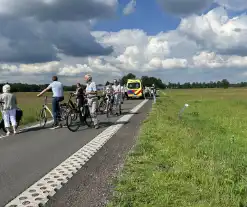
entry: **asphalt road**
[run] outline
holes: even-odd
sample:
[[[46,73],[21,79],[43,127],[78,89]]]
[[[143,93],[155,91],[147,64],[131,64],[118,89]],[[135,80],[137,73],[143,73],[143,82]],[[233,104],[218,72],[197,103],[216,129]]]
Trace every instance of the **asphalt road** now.
[[[47,129],[34,129],[24,133],[21,133],[15,136],[6,137],[0,140],[0,206],[4,206],[10,201],[31,185],[42,177],[51,170],[58,165],[104,130],[118,119],[120,117],[113,117],[108,120],[104,114],[98,117],[101,123],[100,130],[83,128],[77,132],[74,133],[65,128],[55,130]],[[124,156],[131,146],[133,146],[135,132],[137,132],[140,121],[144,118],[146,113],[151,106],[150,101],[139,111],[141,112],[133,116],[129,123],[124,126],[115,136],[118,137],[125,136],[116,143],[117,139],[113,137],[88,163],[88,164],[79,171],[72,179],[76,179],[80,181],[84,179],[88,180],[87,176],[92,173],[97,173],[98,171],[94,168],[95,166],[102,167],[108,172],[113,171],[112,168],[122,162],[121,160],[113,159],[117,156],[119,158]],[[68,195],[68,191],[73,192],[73,187],[79,188],[70,181],[65,185],[47,205],[50,206],[103,206],[95,203],[92,205],[88,203],[84,205],[77,203],[66,203],[64,199],[67,199],[65,195]],[[122,108],[123,110],[123,115],[140,103],[142,100],[131,100],[125,102]],[[98,189],[99,199],[102,197],[102,191],[109,188],[97,187],[97,184],[90,183],[92,188]],[[104,154],[104,163],[96,158],[102,153]],[[84,192],[87,197],[93,199],[92,195],[88,192]],[[70,194],[70,199],[78,194],[74,193]],[[86,166],[90,166],[90,163],[93,164],[91,170]],[[125,127],[130,127],[130,130],[124,131]],[[87,175],[84,176],[85,167],[87,171]],[[103,164],[112,161],[110,165]],[[128,139],[124,140],[124,137],[131,137]],[[113,148],[109,151],[107,147]],[[102,200],[96,203],[104,202]],[[112,152],[118,153],[113,155]],[[122,143],[120,147],[119,143]]]

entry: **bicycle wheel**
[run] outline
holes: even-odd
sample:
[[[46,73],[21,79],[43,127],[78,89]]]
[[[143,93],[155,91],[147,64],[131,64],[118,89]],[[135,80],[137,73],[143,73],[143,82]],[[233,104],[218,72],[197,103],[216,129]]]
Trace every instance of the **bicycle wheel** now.
[[[112,113],[112,110],[111,103],[108,102],[107,104],[106,113],[108,119]]]
[[[89,108],[88,106],[84,106],[84,114],[83,112],[84,120],[85,124],[89,127],[92,127],[93,125],[93,123]]]
[[[78,130],[82,124],[81,116],[80,111],[75,109],[71,109],[68,113],[66,117],[66,125],[69,130],[73,132],[79,131]]]
[[[39,119],[40,126],[41,128],[45,127],[45,126],[47,122],[47,118],[46,109],[44,108],[42,108],[40,112]]]
[[[99,104],[98,111],[102,114],[103,114],[106,108],[106,104],[104,100],[101,100]]]
[[[62,126],[66,125],[66,120],[67,116],[69,109],[68,111],[68,106],[66,105],[62,105],[64,106],[60,106],[60,111],[59,118],[60,124],[64,125]]]
[[[123,114],[122,113],[121,104],[119,104],[119,115]]]

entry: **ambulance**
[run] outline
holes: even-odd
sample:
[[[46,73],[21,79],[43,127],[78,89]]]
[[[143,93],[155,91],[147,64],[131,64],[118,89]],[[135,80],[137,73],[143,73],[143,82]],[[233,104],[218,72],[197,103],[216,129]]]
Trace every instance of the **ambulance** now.
[[[144,98],[143,89],[142,81],[139,79],[128,79],[127,81],[126,88],[127,86],[127,91],[128,99],[133,98]]]

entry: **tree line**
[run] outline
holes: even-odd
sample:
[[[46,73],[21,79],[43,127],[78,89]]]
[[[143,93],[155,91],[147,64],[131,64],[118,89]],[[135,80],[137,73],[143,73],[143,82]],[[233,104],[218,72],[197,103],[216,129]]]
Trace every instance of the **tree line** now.
[[[207,83],[205,82],[196,82],[176,83],[168,82],[170,83],[165,83],[159,78],[151,77],[147,76],[143,76],[139,79],[141,79],[144,86],[151,87],[154,83],[157,88],[162,89],[167,89],[165,88],[174,89],[182,89],[203,88],[219,88],[240,87],[247,87],[247,82],[233,83],[235,84],[231,83],[226,79],[224,79],[220,81],[216,81],[214,82],[212,81]],[[42,85],[35,84],[15,83],[11,83],[11,86],[12,92],[39,92],[46,88],[49,84],[40,84]],[[118,80],[123,84],[126,84],[128,79],[136,79],[137,77],[133,73],[129,73]],[[73,86],[64,86],[64,90],[67,91],[75,91],[76,89],[76,85],[71,85]],[[0,83],[0,88],[2,88],[2,86],[7,83]],[[99,88],[103,86],[103,84],[98,84]],[[108,81],[105,85],[109,83]],[[85,87],[85,85],[82,86]]]
[[[239,87],[245,87],[247,86],[247,82],[243,82],[234,84],[232,84],[226,79],[222,79],[224,80],[214,82],[212,81],[208,83],[204,82],[197,82],[175,83],[170,82],[168,83],[163,83],[161,79],[153,77],[143,76],[139,79],[141,79],[144,86],[148,86],[149,87],[153,85],[151,84],[155,84],[156,87],[162,89],[168,88],[173,89],[183,89],[202,88],[220,88]],[[124,75],[120,81],[124,84],[126,84],[128,79],[135,79],[136,77],[134,74],[130,73],[125,76]]]

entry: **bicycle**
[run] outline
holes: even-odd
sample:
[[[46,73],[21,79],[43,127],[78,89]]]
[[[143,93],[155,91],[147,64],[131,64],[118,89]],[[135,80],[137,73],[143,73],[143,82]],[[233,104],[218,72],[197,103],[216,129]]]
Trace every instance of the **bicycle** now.
[[[54,118],[52,113],[48,106],[47,105],[47,98],[49,97],[45,96],[44,100],[44,104],[42,105],[42,109],[40,110],[39,117],[40,126],[41,128],[45,127],[48,119],[47,112],[48,110],[48,112],[52,118]],[[60,111],[59,118],[60,116],[60,121],[64,121],[66,119],[67,109],[65,105],[63,104],[62,104],[58,107],[60,107]]]
[[[110,115],[114,115],[114,106],[116,103],[115,104],[116,99],[115,101],[115,96],[113,95],[108,95],[107,102],[107,106],[106,110],[107,118],[111,117],[110,116]],[[121,115],[122,114],[121,103],[121,99],[120,102],[118,106],[119,108],[118,107],[119,114],[115,111],[116,116],[117,115]]]
[[[110,116],[111,115],[113,115],[113,106],[114,100],[112,95],[106,95],[106,115],[108,119]]]
[[[19,108],[17,108],[16,111],[16,123],[17,123],[16,128],[16,130],[19,126],[23,116],[23,111]],[[5,127],[3,117],[0,121],[0,129],[4,130],[2,131],[6,133],[7,133],[7,131]],[[4,105],[4,102],[0,101],[0,104],[1,108],[3,103]],[[10,120],[10,124],[11,126],[11,122]]]
[[[70,110],[67,115],[66,120],[66,125],[69,130],[73,132],[79,131],[78,130],[81,126],[86,125],[91,128],[93,124],[92,118],[90,112],[87,99],[85,97],[83,104],[83,106],[79,106],[75,108],[71,109]],[[77,122],[75,123],[77,124],[73,125],[73,121]],[[73,128],[74,127],[76,128]]]
[[[107,100],[106,95],[102,95],[104,96],[98,96],[98,100],[99,104],[98,102],[97,112],[101,114],[103,114],[105,112],[106,108],[107,101],[105,100]]]
[[[70,109],[74,109],[78,106],[75,105],[77,104],[75,103],[71,100],[74,95],[75,94],[71,92],[67,103],[64,103],[60,104],[60,109],[61,107],[66,109],[67,113]]]

